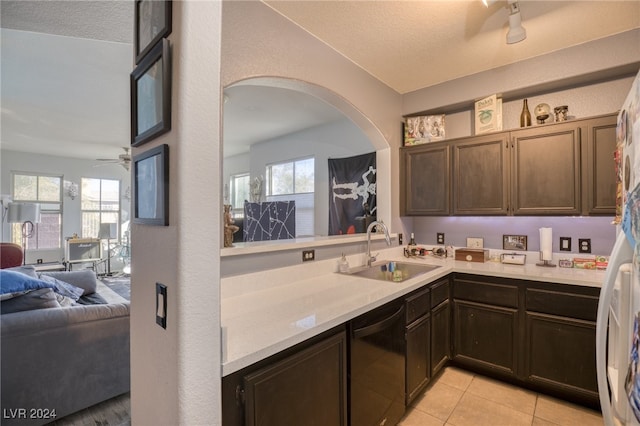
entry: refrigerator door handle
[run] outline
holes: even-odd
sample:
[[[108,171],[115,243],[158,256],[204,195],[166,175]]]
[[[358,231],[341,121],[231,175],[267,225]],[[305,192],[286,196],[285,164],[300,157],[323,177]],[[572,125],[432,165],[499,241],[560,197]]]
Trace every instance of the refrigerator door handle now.
[[[633,252],[623,232],[619,232],[610,257],[599,299],[597,315],[596,330],[596,368],[600,402],[603,420],[606,426],[614,426],[610,395],[608,390],[607,369],[607,347],[606,343],[608,327],[609,309],[611,303],[614,286],[618,271],[621,265],[632,262]]]

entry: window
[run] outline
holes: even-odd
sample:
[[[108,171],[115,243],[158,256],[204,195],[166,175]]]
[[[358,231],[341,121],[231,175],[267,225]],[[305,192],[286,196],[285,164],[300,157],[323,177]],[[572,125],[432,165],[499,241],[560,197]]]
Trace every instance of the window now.
[[[244,201],[250,199],[249,193],[250,187],[250,177],[249,173],[244,173],[231,176],[230,181],[230,203],[233,209],[243,209]]]
[[[296,237],[306,236],[310,236],[314,235],[314,158],[307,158],[268,165],[266,166],[266,181],[267,187],[266,189],[267,201],[286,201],[291,200],[295,201],[296,211]]]
[[[29,250],[46,249],[57,249],[62,247],[62,214],[61,210],[62,192],[62,176],[26,173],[12,173],[12,198],[16,202],[40,203],[41,218],[39,223],[34,224],[34,231],[26,243]],[[16,223],[11,226],[11,242],[22,245],[22,224]]]
[[[82,238],[98,238],[101,223],[120,223],[120,181],[118,180],[91,178],[81,178],[81,185],[82,234]]]

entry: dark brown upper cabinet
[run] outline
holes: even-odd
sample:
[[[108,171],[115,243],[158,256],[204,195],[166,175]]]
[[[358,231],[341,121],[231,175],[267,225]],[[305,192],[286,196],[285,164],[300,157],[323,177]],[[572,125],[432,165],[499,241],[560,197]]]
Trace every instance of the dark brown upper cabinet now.
[[[401,215],[450,215],[450,153],[449,144],[445,142],[438,142],[433,144],[427,144],[401,149],[401,162],[403,169],[400,174],[401,180]]]
[[[409,216],[477,215],[614,215],[616,187],[613,153],[615,149],[616,113],[603,116],[457,139],[449,141],[401,148],[401,214]]]
[[[513,188],[511,193],[512,215],[576,215],[581,213],[581,130],[579,124],[574,121],[547,127],[539,127],[511,132],[512,143],[511,148],[512,180]]]
[[[614,153],[617,145],[616,136],[617,114],[613,114],[589,120],[586,124],[586,136],[583,150],[585,162],[583,168],[586,172],[583,180],[585,212],[590,215],[615,215],[616,201],[616,174],[614,164]]]
[[[453,158],[453,191],[452,195],[454,215],[508,215],[509,166],[507,145],[509,133],[498,133],[489,135],[471,138],[452,144]]]

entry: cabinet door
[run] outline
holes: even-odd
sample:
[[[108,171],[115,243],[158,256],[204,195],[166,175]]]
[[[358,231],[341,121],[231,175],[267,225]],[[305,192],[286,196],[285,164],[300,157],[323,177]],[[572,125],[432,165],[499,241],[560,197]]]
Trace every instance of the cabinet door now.
[[[512,179],[511,206],[513,215],[561,215],[581,213],[581,159],[580,126],[574,122],[552,126],[528,129],[511,132],[512,140]]]
[[[517,361],[517,323],[518,309],[500,307],[459,300],[454,300],[454,359],[461,364],[488,370],[492,372],[515,377]]]
[[[246,426],[319,425],[341,426],[347,424],[346,369],[346,334],[342,332],[272,365],[266,367],[244,378],[245,397],[245,422]]]
[[[431,310],[431,316],[432,327],[431,340],[431,371],[433,376],[439,372],[446,364],[450,358],[450,340],[451,332],[450,309],[450,300],[446,300]]]
[[[583,184],[583,193],[586,200],[586,214],[593,215],[615,215],[616,201],[616,174],[614,164],[614,153],[616,149],[616,135],[617,115],[612,115],[587,121],[585,143],[583,155],[586,163],[584,167],[585,173],[585,180]]]
[[[430,338],[430,317],[426,315],[408,326],[406,330],[406,405],[409,405],[427,384],[430,378],[429,354]]]
[[[596,341],[595,322],[532,312],[526,312],[526,319],[527,339],[525,351],[526,355],[525,370],[527,379],[531,382],[551,389],[564,391],[574,396],[581,395],[594,401],[598,399],[598,394],[596,370]]]
[[[506,215],[508,211],[508,181],[509,177],[507,148],[508,140],[508,133],[499,133],[486,136],[475,137],[468,141],[460,141],[452,145],[453,165],[453,184],[452,195],[453,215]]]
[[[449,203],[450,193],[450,153],[448,143],[437,142],[423,146],[402,148],[404,169],[401,175],[401,203],[402,215],[448,215],[450,211]]]

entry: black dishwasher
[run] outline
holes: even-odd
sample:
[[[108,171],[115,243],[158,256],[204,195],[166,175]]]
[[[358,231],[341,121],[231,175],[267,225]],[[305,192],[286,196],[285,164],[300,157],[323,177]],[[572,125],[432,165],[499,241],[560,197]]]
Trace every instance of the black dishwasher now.
[[[397,424],[404,414],[405,406],[405,311],[403,299],[385,305],[358,317],[350,322],[350,378],[349,382],[350,414],[350,426],[391,426]]]

